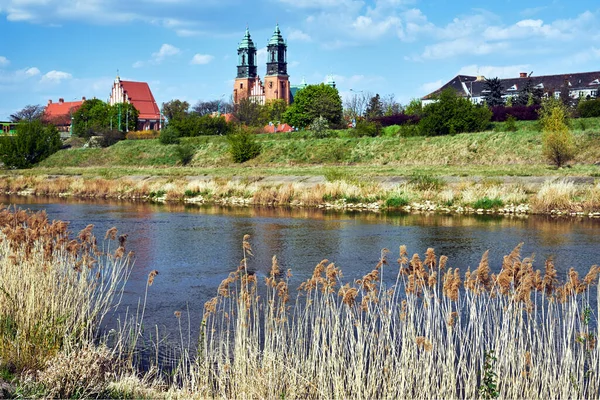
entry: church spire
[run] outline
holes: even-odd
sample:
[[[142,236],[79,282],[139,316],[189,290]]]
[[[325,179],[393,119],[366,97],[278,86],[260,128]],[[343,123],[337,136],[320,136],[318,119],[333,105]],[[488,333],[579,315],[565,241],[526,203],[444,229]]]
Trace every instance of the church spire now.
[[[267,75],[287,75],[287,45],[282,35],[278,24],[277,24],[274,32],[267,46],[267,53],[268,57],[267,64]]]
[[[245,35],[238,47],[238,55],[237,78],[253,78],[257,76],[256,57],[257,50],[250,36],[249,28],[246,27]]]

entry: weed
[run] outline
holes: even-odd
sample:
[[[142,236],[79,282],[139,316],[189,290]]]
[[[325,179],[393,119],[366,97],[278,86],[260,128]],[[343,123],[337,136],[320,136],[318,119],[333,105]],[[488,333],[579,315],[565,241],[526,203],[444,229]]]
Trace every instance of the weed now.
[[[499,198],[491,198],[485,197],[475,201],[473,204],[473,208],[478,209],[484,209],[486,210],[498,208],[502,207],[504,205],[503,201]]]
[[[385,203],[386,207],[391,208],[398,208],[406,206],[410,203],[409,202],[405,197],[396,196],[394,196],[386,199]]]
[[[479,388],[479,393],[483,399],[494,399],[499,397],[498,387],[497,380],[497,375],[494,371],[494,365],[497,361],[497,359],[494,355],[494,350],[489,351],[485,352],[485,360],[484,364],[482,382]]]
[[[423,191],[430,190],[434,191],[438,191],[445,186],[445,182],[441,179],[430,175],[424,174],[415,173],[410,177],[409,182],[410,184],[414,185],[416,189]]]

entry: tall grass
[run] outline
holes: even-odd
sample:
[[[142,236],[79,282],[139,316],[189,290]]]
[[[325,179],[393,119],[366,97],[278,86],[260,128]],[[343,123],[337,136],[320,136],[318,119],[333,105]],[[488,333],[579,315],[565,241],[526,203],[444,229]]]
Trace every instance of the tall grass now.
[[[424,260],[416,254],[410,258],[405,247],[401,247],[397,267],[388,266],[385,249],[377,266],[360,280],[344,283],[341,270],[326,260],[318,264],[311,277],[302,282],[294,299],[289,290],[291,271],[282,272],[275,257],[263,287],[256,275],[248,273],[246,255],[240,267],[219,286],[219,295],[206,304],[198,358],[190,378],[194,391],[213,397],[292,398],[477,398],[493,384],[501,398],[589,398],[597,396],[600,385],[597,374],[600,362],[596,313],[591,286],[597,284],[600,267],[594,266],[583,280],[571,269],[565,283],[560,286],[553,263],[548,260],[543,271],[533,269],[533,259],[520,257],[520,245],[504,259],[499,274],[491,274],[486,251],[477,269],[461,275],[458,269],[449,268],[447,257],[437,258],[432,248],[427,251]],[[244,249],[251,249],[245,239]]]
[[[97,338],[104,316],[117,304],[130,270],[130,256],[125,253],[125,237],[120,237],[118,244],[111,246],[111,242],[116,241],[116,230],[111,230],[108,234],[105,248],[98,246],[90,225],[80,232],[76,238],[70,239],[68,232],[68,224],[60,221],[49,222],[44,212],[32,213],[21,210],[1,209],[0,214],[0,324],[0,362],[10,365],[17,370],[40,369],[53,357],[66,347],[91,343]]]

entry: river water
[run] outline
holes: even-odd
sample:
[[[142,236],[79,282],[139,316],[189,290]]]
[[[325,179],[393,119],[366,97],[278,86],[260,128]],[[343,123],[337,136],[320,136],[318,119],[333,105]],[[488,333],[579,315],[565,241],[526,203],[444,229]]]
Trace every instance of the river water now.
[[[345,279],[349,281],[361,277],[375,266],[384,247],[392,251],[388,257],[392,271],[387,275],[390,280],[395,277],[399,245],[407,245],[409,254],[418,253],[423,257],[427,247],[433,247],[437,255],[448,255],[451,268],[476,268],[483,253],[490,249],[490,266],[494,272],[499,270],[503,258],[520,242],[524,243],[522,256],[535,255],[534,268],[543,270],[545,259],[553,257],[562,279],[571,266],[584,275],[592,264],[600,264],[600,219],[559,219],[546,216],[509,217],[493,216],[462,216],[385,213],[338,212],[311,209],[206,207],[125,202],[66,200],[0,196],[0,202],[34,210],[46,210],[50,219],[70,221],[70,230],[75,234],[89,224],[95,224],[94,232],[100,241],[106,230],[114,226],[122,233],[128,233],[127,250],[135,251],[135,262],[122,304],[121,313],[128,307],[134,312],[143,296],[149,271],[160,271],[149,291],[145,322],[146,327],[157,325],[167,333],[176,325],[174,311],[182,311],[185,317],[189,313],[192,330],[196,331],[201,319],[204,302],[216,295],[218,285],[239,263],[242,257],[242,237],[249,233],[254,255],[248,264],[261,278],[269,272],[272,256],[276,254],[283,270],[292,269],[295,281],[299,282],[311,275],[315,265],[325,258],[342,268]]]

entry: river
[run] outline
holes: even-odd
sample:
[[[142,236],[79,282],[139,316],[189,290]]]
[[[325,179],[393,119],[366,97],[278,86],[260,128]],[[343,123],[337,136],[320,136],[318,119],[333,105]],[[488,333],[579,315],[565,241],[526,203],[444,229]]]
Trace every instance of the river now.
[[[523,241],[523,257],[535,254],[534,268],[543,270],[545,259],[553,257],[562,280],[571,266],[584,275],[592,264],[600,264],[600,219],[555,218],[548,216],[503,217],[499,216],[458,216],[454,215],[344,212],[324,211],[315,209],[206,207],[106,201],[64,200],[0,196],[0,202],[34,210],[46,210],[50,219],[70,221],[70,230],[75,234],[90,223],[95,225],[94,231],[100,242],[106,230],[114,226],[122,233],[128,233],[127,250],[135,251],[135,262],[122,304],[121,313],[128,307],[134,311],[143,295],[148,274],[153,270],[160,271],[149,291],[145,322],[146,326],[159,325],[167,333],[176,325],[174,311],[182,311],[185,317],[188,309],[193,332],[200,322],[204,303],[216,294],[218,285],[239,263],[242,257],[242,237],[249,233],[254,255],[248,264],[260,276],[265,276],[270,269],[272,256],[276,254],[283,270],[292,269],[296,283],[309,276],[317,263],[326,258],[343,269],[344,279],[353,280],[370,271],[376,265],[382,248],[390,249],[388,279],[395,278],[399,245],[407,245],[409,254],[418,253],[423,257],[427,247],[433,247],[437,255],[448,255],[451,268],[476,268],[483,253],[489,249],[491,271],[498,272],[503,257]]]

